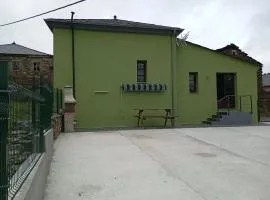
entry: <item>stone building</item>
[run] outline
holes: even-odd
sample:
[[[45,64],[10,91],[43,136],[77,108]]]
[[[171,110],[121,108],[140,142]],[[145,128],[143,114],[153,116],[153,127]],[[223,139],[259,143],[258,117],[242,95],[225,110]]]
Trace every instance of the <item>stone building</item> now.
[[[270,73],[266,73],[268,74],[263,74],[263,87],[264,91],[270,93]]]
[[[52,84],[53,80],[53,57],[52,55],[37,51],[15,43],[15,42],[8,44],[0,45],[0,60],[8,60],[9,64],[9,69],[10,79],[19,84],[26,85],[31,85],[33,81],[33,77],[36,76],[38,77],[43,76],[45,81]]]
[[[262,121],[268,121],[269,123],[270,119],[270,73],[266,73],[268,74],[263,74],[263,97],[261,101],[262,107],[261,111],[262,117]]]

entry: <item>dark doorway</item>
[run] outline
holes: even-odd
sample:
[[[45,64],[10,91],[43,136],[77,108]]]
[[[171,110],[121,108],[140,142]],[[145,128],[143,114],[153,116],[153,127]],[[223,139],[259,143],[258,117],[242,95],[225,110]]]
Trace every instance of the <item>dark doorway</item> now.
[[[235,108],[235,74],[231,73],[217,73],[217,96],[218,108]]]

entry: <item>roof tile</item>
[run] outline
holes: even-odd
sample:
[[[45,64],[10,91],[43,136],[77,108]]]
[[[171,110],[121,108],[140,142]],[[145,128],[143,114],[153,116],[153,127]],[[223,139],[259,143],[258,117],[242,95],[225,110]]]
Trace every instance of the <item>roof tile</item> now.
[[[4,54],[21,55],[27,55],[44,56],[49,56],[49,54],[48,54],[31,49],[21,45],[19,45],[14,42],[10,44],[6,44],[0,45],[0,54]]]

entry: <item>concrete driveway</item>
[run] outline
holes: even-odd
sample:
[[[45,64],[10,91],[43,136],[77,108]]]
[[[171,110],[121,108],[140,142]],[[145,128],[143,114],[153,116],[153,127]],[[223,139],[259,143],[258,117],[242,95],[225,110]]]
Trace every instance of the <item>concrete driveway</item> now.
[[[255,127],[197,128],[144,130],[84,133],[62,134],[55,144],[55,151],[45,194],[45,200],[152,200],[181,200],[270,200],[270,126]]]

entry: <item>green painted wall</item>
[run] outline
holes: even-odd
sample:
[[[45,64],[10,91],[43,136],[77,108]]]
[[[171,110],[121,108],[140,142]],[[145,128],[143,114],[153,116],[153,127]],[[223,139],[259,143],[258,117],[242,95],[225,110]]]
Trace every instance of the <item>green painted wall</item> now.
[[[110,127],[129,126],[136,126],[136,119],[132,116],[136,113],[132,109],[141,107],[154,108],[160,108],[171,107],[171,37],[155,35],[102,32],[94,32],[82,30],[75,30],[75,52],[76,74],[76,97],[77,101],[76,112],[76,117],[80,128]],[[54,73],[55,83],[55,87],[63,87],[68,84],[72,86],[71,45],[71,31],[66,29],[54,29],[54,59],[55,69]],[[152,83],[163,83],[168,85],[169,90],[164,93],[123,93],[120,88],[122,82],[136,83],[136,68],[137,60],[147,60],[147,82]],[[163,120],[156,120],[152,121],[148,120],[147,123],[155,123],[162,124]],[[108,93],[97,93],[100,91],[105,91]]]
[[[62,88],[67,85],[72,85],[72,58],[71,43],[72,45],[71,38],[71,31],[66,31],[63,29],[55,29],[53,30],[54,38],[53,37],[54,45],[54,87],[58,88]]]
[[[175,100],[176,114],[179,116],[175,125],[186,124],[197,124],[209,117],[217,112],[216,87],[216,72],[223,72],[236,73],[237,95],[244,95],[249,94],[253,95],[253,116],[254,122],[257,122],[257,82],[256,77],[257,67],[192,44],[188,44],[188,46],[176,48],[176,73],[173,75],[171,70],[172,60],[172,50],[177,45],[171,46],[172,40],[175,45],[175,38],[173,39],[169,36],[163,36],[143,34],[125,33],[99,32],[80,30],[75,30],[76,95],[77,102],[76,111],[76,116],[79,128],[120,127],[128,127],[136,126],[136,120],[133,116],[135,113],[134,108],[172,108],[172,76],[176,77]],[[63,88],[66,85],[72,85],[71,30],[65,29],[54,29],[54,79],[55,87]],[[162,83],[168,85],[168,91],[164,93],[123,93],[120,88],[121,83],[136,83],[136,68],[137,60],[147,60],[147,82],[152,83]],[[198,93],[194,94],[189,93],[189,72],[198,72],[199,76]],[[158,125],[163,125],[163,120],[156,119],[154,120],[147,120],[145,124]],[[249,111],[248,105],[244,110]]]
[[[217,110],[216,74],[217,73],[236,73],[236,95],[252,95],[253,101],[253,117],[254,123],[257,123],[257,67],[253,65],[229,57],[198,46],[193,44],[188,43],[188,46],[178,47],[177,50],[177,109],[179,117],[177,123],[186,124],[194,124],[199,123],[214,114]],[[189,92],[189,72],[198,72],[198,93],[193,94]],[[244,111],[249,111],[250,108],[248,99],[244,99]],[[238,98],[236,102],[240,102]]]

